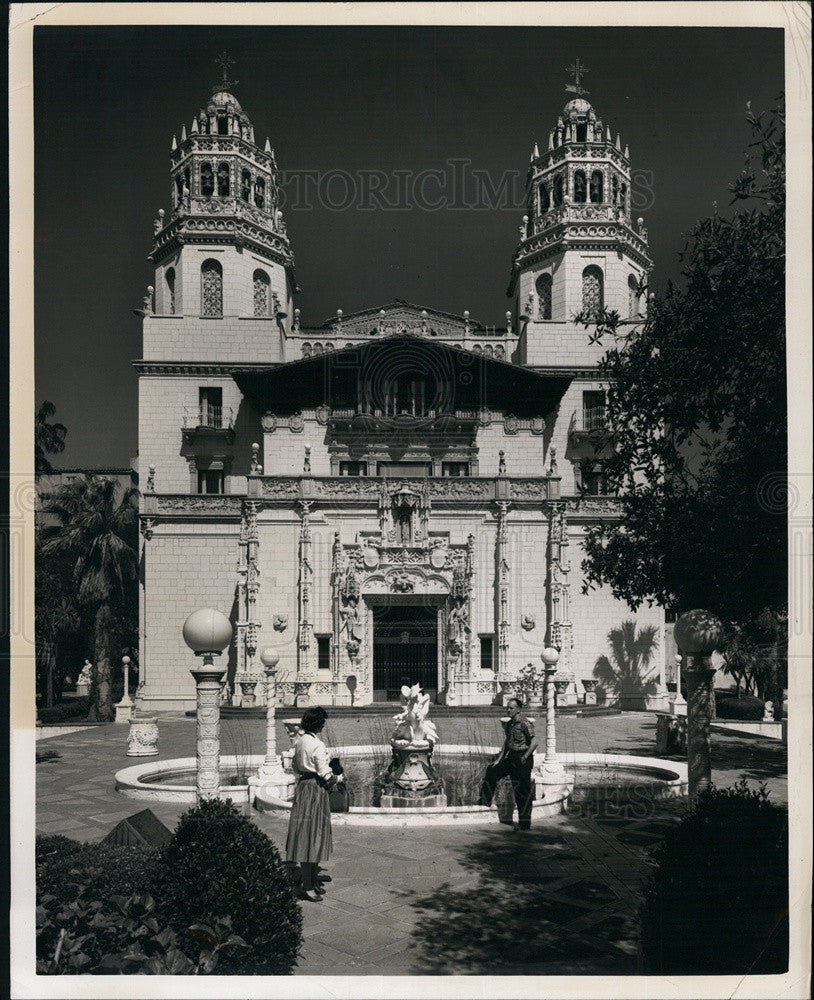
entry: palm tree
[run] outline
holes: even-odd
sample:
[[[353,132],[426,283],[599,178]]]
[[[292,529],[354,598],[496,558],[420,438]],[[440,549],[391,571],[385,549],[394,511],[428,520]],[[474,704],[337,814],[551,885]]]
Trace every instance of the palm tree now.
[[[111,653],[116,617],[122,613],[134,617],[137,575],[137,489],[127,488],[121,498],[117,499],[117,484],[112,480],[88,475],[62,487],[44,506],[43,510],[57,518],[58,524],[44,526],[40,531],[41,551],[47,557],[65,558],[70,568],[71,581],[77,603],[92,620],[94,663],[89,720],[109,721],[112,716],[111,680]]]
[[[64,451],[67,428],[61,423],[48,423],[48,419],[56,413],[56,407],[52,402],[45,400],[36,412],[35,419],[35,473],[52,473],[52,467],[45,454],[56,454]]]

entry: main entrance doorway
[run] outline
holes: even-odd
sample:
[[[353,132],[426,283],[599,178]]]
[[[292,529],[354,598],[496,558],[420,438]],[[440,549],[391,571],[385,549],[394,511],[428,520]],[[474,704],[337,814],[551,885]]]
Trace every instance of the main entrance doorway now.
[[[438,674],[438,609],[436,605],[422,603],[373,606],[373,701],[398,701],[401,686],[419,683],[434,702],[437,696]]]

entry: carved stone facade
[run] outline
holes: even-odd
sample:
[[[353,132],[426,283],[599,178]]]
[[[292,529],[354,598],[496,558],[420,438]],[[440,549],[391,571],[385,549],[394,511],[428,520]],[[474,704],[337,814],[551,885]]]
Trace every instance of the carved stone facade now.
[[[383,307],[336,315],[310,326],[301,320],[292,249],[282,216],[276,158],[223,80],[171,151],[171,206],[153,225],[154,302],[143,308],[143,356],[139,361],[139,455],[151,471],[140,509],[142,592],[139,709],[194,708],[195,694],[180,626],[197,607],[218,607],[235,626],[235,643],[223,656],[225,680],[217,698],[245,708],[264,704],[266,693],[259,653],[266,644],[279,652],[275,698],[280,705],[367,704],[418,680],[435,698],[454,704],[487,704],[512,692],[518,675],[550,642],[561,647],[558,676],[565,700],[585,691],[624,704],[624,691],[597,686],[597,665],[612,656],[609,634],[633,615],[606,591],[583,593],[579,573],[585,525],[621,516],[617,498],[601,495],[601,474],[584,479],[581,469],[605,409],[597,366],[602,350],[572,316],[604,306],[641,321],[630,290],[650,271],[646,230],[630,218],[629,153],[606,135],[587,100],[569,101],[544,153],[535,150],[530,169],[528,217],[522,221],[508,294],[514,303],[499,326],[394,299]],[[659,626],[661,643],[649,662],[650,678],[663,682],[664,620],[659,608],[639,610],[636,621]],[[234,413],[229,426],[213,414]]]

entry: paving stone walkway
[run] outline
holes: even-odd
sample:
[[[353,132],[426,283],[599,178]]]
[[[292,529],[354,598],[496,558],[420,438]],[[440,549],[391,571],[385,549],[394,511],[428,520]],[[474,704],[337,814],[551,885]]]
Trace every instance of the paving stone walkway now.
[[[641,885],[648,873],[652,849],[686,808],[683,799],[660,803],[655,811],[583,807],[536,825],[529,834],[514,833],[511,827],[336,828],[329,870],[333,878],[323,903],[303,903],[305,942],[297,973],[310,975],[567,974],[621,974],[637,972],[636,913]],[[113,787],[113,772],[137,761],[126,757],[126,727],[113,725],[46,739],[37,744],[37,833],[61,833],[79,840],[98,840],[120,820],[147,806],[171,829],[186,805],[170,803],[144,803],[122,797]],[[787,801],[785,746],[769,739],[716,732],[713,736],[714,781],[724,787],[745,776],[751,785],[767,783],[773,802]],[[558,749],[655,756],[655,716],[646,712],[596,718],[565,717],[557,721]],[[152,760],[195,755],[195,723],[182,715],[160,716],[160,755]],[[444,739],[450,743],[500,744],[501,733],[497,719],[444,718]],[[265,731],[263,720],[223,720],[222,753],[263,752]],[[379,742],[378,729],[390,723],[360,716],[331,721],[327,737],[332,745]],[[253,812],[254,820],[280,848],[285,842],[286,818]],[[278,746],[289,745],[279,721]]]

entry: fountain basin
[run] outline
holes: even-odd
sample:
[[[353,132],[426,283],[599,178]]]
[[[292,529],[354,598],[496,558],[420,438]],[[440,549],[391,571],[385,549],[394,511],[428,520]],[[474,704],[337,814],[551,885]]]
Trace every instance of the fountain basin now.
[[[574,779],[564,786],[560,795],[544,800],[536,797],[532,811],[532,823],[561,814],[571,798],[579,801],[588,791],[601,797],[605,789],[609,798],[621,788],[643,788],[655,799],[678,797],[687,794],[687,763],[627,755],[574,753],[562,753],[560,758],[566,773]],[[488,825],[506,822],[498,807],[451,803],[447,806],[382,808],[371,805],[351,805],[348,812],[334,813],[331,822],[336,826],[381,826]],[[116,789],[129,798],[151,801],[172,801],[194,803],[196,798],[195,777],[196,758],[190,757],[141,764],[125,768],[115,775]],[[331,748],[348,765],[357,762],[366,766],[392,752],[390,746],[357,745]],[[476,758],[479,767],[502,748],[468,745],[446,745],[441,748],[444,758]],[[278,797],[264,786],[255,791],[253,804],[258,810],[286,815],[292,803]],[[265,759],[261,754],[245,758],[221,757],[221,773],[227,775],[241,765],[251,774],[256,772]],[[245,784],[222,785],[220,794],[238,804],[249,803],[249,782]],[[535,771],[543,764],[544,754],[534,754]]]

